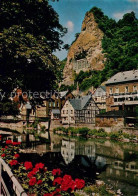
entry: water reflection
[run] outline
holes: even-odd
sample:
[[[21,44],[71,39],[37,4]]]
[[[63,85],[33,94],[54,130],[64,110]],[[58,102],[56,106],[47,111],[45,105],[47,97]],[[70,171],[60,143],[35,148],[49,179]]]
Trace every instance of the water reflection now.
[[[64,138],[56,135],[51,135],[51,139],[50,144],[43,142],[45,143],[40,142],[33,146],[23,149],[23,160],[34,161],[34,162],[39,161],[45,162],[48,168],[51,169],[60,167],[65,173],[70,174],[75,178],[77,177],[84,178],[90,182],[95,181],[96,177],[103,180],[109,184],[111,184],[117,189],[121,189],[125,195],[132,196],[138,195],[138,191],[137,187],[138,183],[138,145],[133,145],[128,143],[124,144],[116,142],[96,140],[81,140],[68,138]],[[12,139],[19,141],[24,141],[24,137],[20,135],[8,136],[13,137]],[[30,136],[30,140],[33,141],[34,140],[33,136]],[[100,173],[97,177],[96,173]]]

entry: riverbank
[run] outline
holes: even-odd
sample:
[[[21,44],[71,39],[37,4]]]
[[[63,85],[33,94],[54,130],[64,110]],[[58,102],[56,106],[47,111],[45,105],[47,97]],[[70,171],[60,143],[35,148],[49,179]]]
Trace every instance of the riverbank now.
[[[123,142],[127,142],[138,143],[138,136],[136,136],[133,134],[131,134],[123,132],[123,130],[118,131],[114,132],[106,132],[103,128],[97,129],[90,129],[86,127],[81,128],[67,127],[69,128],[59,127],[55,129],[52,131],[56,134],[70,136],[75,136],[79,137],[80,136],[88,138],[101,138],[114,140]]]

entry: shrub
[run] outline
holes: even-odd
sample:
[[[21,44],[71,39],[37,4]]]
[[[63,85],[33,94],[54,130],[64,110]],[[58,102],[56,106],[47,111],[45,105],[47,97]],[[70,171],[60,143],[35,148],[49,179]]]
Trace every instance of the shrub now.
[[[82,127],[84,128],[78,128],[78,133],[82,135],[85,135],[85,137],[88,133],[90,129],[86,127]]]
[[[93,136],[91,135],[95,135],[97,132],[97,130],[95,129],[91,130],[89,130],[88,133],[88,135]]]
[[[119,139],[120,138],[120,134],[117,132],[111,132],[109,135],[111,139]]]

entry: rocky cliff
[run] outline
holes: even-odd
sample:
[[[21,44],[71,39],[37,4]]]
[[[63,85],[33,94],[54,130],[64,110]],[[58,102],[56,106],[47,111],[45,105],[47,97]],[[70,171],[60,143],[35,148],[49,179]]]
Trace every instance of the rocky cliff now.
[[[103,32],[98,28],[98,24],[95,21],[94,16],[92,12],[87,12],[85,16],[84,20],[82,24],[81,32],[78,37],[76,41],[72,44],[69,50],[67,57],[67,62],[64,69],[63,74],[64,78],[64,82],[62,82],[66,85],[70,85],[73,83],[74,63],[75,63],[83,59],[84,60],[85,59],[88,63],[89,67],[86,66],[85,68],[80,68],[82,66],[79,66],[79,69],[77,68],[79,70],[74,70],[78,73],[81,70],[85,71],[92,70],[102,70],[104,67],[105,58],[103,53],[102,52],[102,45],[101,41],[103,37]]]

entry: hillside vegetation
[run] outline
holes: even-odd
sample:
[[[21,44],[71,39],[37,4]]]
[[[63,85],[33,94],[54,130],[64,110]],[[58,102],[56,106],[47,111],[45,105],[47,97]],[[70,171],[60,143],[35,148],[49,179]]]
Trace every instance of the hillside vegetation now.
[[[92,86],[97,87],[103,82],[118,72],[123,71],[131,70],[134,69],[138,69],[138,33],[137,29],[138,21],[136,17],[134,12],[128,13],[124,15],[122,19],[120,19],[117,23],[115,20],[111,19],[102,12],[101,9],[97,8],[98,7],[93,7],[89,12],[85,13],[87,14],[91,11],[93,13],[96,21],[100,29],[103,31],[104,35],[102,42],[103,54],[104,52],[106,57],[105,68],[101,71],[94,71],[90,73],[92,74],[84,74],[81,70],[80,74],[75,76],[75,83],[79,81],[79,84],[80,90],[84,91],[88,89]],[[75,88],[76,84],[74,87]]]

